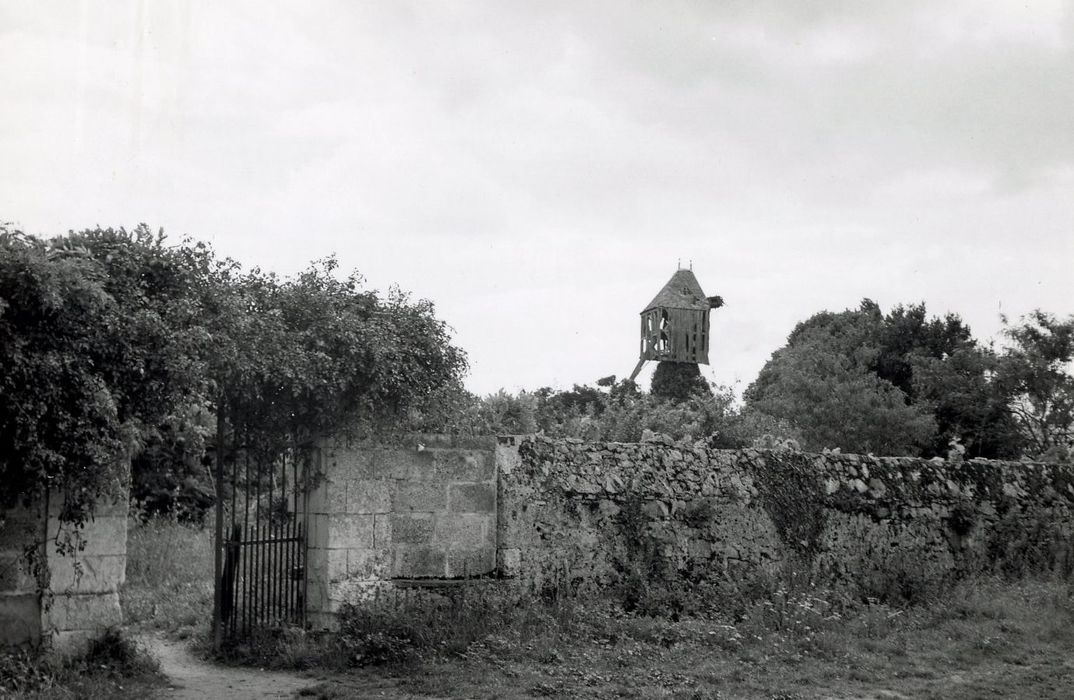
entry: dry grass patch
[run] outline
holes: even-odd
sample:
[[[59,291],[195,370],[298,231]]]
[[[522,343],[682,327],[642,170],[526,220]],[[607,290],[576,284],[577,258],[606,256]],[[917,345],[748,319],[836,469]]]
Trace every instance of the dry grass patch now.
[[[132,521],[128,532],[126,582],[121,592],[121,600],[127,624],[135,630],[158,632],[180,639],[206,634],[211,625],[213,590],[212,530],[182,523],[166,518],[155,518],[142,522]]]

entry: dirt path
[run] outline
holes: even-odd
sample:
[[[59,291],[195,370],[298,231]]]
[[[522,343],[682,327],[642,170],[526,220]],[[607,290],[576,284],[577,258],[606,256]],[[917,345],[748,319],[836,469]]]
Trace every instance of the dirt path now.
[[[282,672],[266,671],[215,665],[193,655],[184,642],[176,642],[154,637],[145,637],[140,640],[160,662],[163,673],[170,679],[169,688],[163,692],[162,697],[177,700],[209,700],[219,698],[223,700],[250,700],[266,698],[292,698],[298,690],[314,685],[317,681]]]

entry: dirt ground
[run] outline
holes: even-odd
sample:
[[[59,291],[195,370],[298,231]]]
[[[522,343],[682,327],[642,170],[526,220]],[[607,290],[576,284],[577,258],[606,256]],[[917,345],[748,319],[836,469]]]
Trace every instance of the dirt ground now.
[[[156,636],[144,638],[140,640],[160,662],[162,672],[169,678],[169,684],[161,697],[178,700],[201,700],[215,698],[226,700],[245,700],[281,698],[293,698],[297,692],[314,684],[316,680],[282,672],[230,667],[213,664],[197,657],[190,650],[187,642],[167,640]]]

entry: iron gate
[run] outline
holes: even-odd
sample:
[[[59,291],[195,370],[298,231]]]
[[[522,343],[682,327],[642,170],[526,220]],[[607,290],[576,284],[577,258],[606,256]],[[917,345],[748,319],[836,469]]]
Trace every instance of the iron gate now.
[[[242,445],[217,459],[217,493],[222,495],[217,504],[215,543],[215,586],[213,627],[214,645],[218,648],[226,641],[247,640],[258,631],[292,625],[304,626],[306,613],[306,582],[307,478],[319,457],[318,448],[305,444],[269,456]]]

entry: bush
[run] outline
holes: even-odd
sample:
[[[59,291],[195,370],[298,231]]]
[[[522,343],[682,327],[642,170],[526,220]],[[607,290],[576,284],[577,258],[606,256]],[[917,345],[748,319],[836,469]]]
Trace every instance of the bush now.
[[[1068,578],[1074,573],[1074,541],[1056,525],[1053,515],[1047,512],[1012,510],[1004,514],[991,531],[987,545],[987,556],[992,570],[1008,578],[1020,578],[1031,574],[1052,573]]]
[[[90,642],[87,653],[79,656],[63,658],[40,655],[28,650],[0,651],[0,697],[15,697],[53,692],[59,697],[112,697],[133,681],[148,686],[158,685],[161,681],[159,662],[138,644],[124,635],[119,629],[111,628]]]

